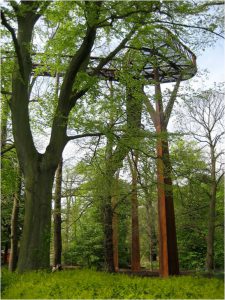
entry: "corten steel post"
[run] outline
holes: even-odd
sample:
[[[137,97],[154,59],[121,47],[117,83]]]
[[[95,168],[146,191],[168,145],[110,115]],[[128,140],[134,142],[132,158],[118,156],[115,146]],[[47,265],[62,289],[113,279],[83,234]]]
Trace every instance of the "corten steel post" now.
[[[118,216],[116,211],[116,207],[118,202],[118,186],[119,176],[119,172],[116,173],[115,179],[114,192],[112,196],[113,217],[112,221],[113,233],[113,252],[114,266],[115,272],[118,272],[119,268],[119,264],[118,245]]]
[[[179,266],[177,245],[176,232],[174,209],[173,198],[172,190],[171,169],[169,158],[169,154],[168,143],[166,135],[166,128],[164,128],[164,124],[163,109],[161,89],[160,87],[158,71],[156,67],[154,71],[155,79],[155,89],[156,111],[156,131],[158,135],[157,142],[157,175],[158,197],[158,205],[159,227],[159,256],[160,272],[160,276],[165,277],[171,275],[175,275],[179,274]]]

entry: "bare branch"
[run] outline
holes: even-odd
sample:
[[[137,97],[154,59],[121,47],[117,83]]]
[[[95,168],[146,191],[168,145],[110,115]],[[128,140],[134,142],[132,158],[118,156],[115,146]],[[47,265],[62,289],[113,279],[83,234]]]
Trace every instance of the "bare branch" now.
[[[11,97],[12,93],[13,92],[4,91],[6,90],[1,90],[1,93],[4,95],[10,95]]]
[[[211,33],[217,35],[215,36],[219,36],[221,38],[225,39],[224,36],[220,35],[222,34],[217,33],[212,30],[208,29],[210,28],[205,27],[190,25],[180,23],[176,23],[167,21],[156,20],[156,21],[153,22],[156,23],[166,24],[178,26],[189,28],[191,28],[200,29]]]
[[[88,137],[99,137],[105,135],[102,133],[84,133],[86,134],[81,134],[73,136],[67,136],[67,139],[68,141],[81,138]]]
[[[224,172],[222,172],[222,173],[219,177],[216,182],[216,186],[218,186],[221,180],[224,176]]]

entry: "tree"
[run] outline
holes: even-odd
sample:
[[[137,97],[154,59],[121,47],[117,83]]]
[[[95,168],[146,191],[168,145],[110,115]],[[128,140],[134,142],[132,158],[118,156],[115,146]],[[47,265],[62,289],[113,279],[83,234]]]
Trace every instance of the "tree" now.
[[[181,5],[162,4],[156,1],[150,2],[134,2],[125,4],[106,2],[72,2],[67,5],[60,3],[41,1],[23,1],[19,3],[12,1],[4,7],[1,13],[2,23],[10,33],[16,55],[14,68],[12,74],[12,97],[10,103],[14,141],[19,161],[24,178],[26,199],[25,216],[18,267],[19,272],[31,269],[45,268],[49,266],[49,256],[51,213],[51,197],[55,171],[61,158],[64,147],[70,140],[79,138],[87,135],[87,133],[74,136],[67,136],[68,119],[71,111],[76,105],[77,101],[89,91],[94,82],[88,77],[96,75],[120,52],[139,27],[143,25],[143,16],[147,22],[152,21],[152,14],[156,13],[155,24],[159,25],[162,21],[158,17],[158,13],[165,15],[171,10],[171,5],[179,15],[193,13],[193,9],[197,12],[201,12],[205,5],[193,6],[187,2]],[[44,153],[40,153],[35,146],[30,124],[29,115],[30,88],[32,84],[33,65],[32,60],[32,53],[34,49],[34,38],[35,28],[39,22],[47,23],[48,19],[54,19],[53,24],[62,23],[62,19],[67,22],[64,28],[68,28],[67,23],[71,25],[72,36],[68,36],[70,44],[67,48],[60,39],[60,45],[72,53],[69,63],[65,65],[63,79],[60,87],[60,91],[52,118],[51,134],[49,143]],[[105,30],[107,38],[107,29],[112,33],[114,28],[121,29],[121,20],[126,30],[119,34],[119,45],[106,55],[102,57],[90,73],[88,66],[91,61],[90,57],[93,47],[98,45],[101,33]],[[58,45],[56,36],[46,42],[46,48],[52,50],[54,43]],[[51,53],[53,64],[56,57],[55,53]],[[163,11],[161,6],[165,6],[166,12]],[[17,31],[12,27],[17,25]],[[61,32],[61,37],[66,34]],[[11,24],[9,19],[14,20]]]
[[[18,249],[19,235],[20,237],[19,230],[19,211],[21,203],[22,180],[22,176],[20,168],[17,161],[15,151],[9,151],[14,149],[14,144],[8,143],[11,133],[9,129],[10,118],[9,117],[10,110],[9,109],[9,101],[10,93],[5,92],[4,98],[2,102],[1,119],[1,150],[2,148],[1,154],[2,158],[1,163],[1,167],[7,169],[4,171],[8,172],[9,165],[13,168],[12,179],[14,179],[13,184],[13,195],[10,190],[9,194],[13,200],[11,219],[10,230],[10,248],[9,265],[9,269],[11,272],[15,271],[17,265],[18,255]],[[7,249],[9,246],[8,240],[6,243],[5,255],[7,255]],[[6,77],[8,75],[6,69]],[[3,194],[5,192],[3,188]],[[7,162],[8,159],[10,163]],[[4,85],[7,86],[7,84]]]
[[[179,256],[180,268],[186,270],[199,269],[203,269],[204,265],[204,258],[206,251],[207,220],[208,202],[208,180],[207,165],[204,159],[204,154],[195,141],[187,141],[182,139],[182,136],[174,139],[171,146],[171,159],[173,168],[173,172],[172,172],[174,185],[173,185],[176,216],[177,233],[179,252]]]
[[[76,173],[76,180],[74,180],[74,174],[69,181],[76,182],[76,188],[67,187],[64,191],[62,195],[68,195],[73,194],[75,200],[71,203],[70,212],[70,221],[68,225],[70,232],[70,236],[67,249],[64,248],[64,263],[77,264],[84,266],[93,267],[100,269],[106,269],[104,253],[104,232],[105,228],[102,207],[103,203],[102,182],[101,170],[104,169],[104,157],[105,147],[98,150],[93,160],[85,159],[76,166],[71,175]],[[118,250],[117,254],[119,259],[118,266],[128,266],[129,255],[126,238],[127,236],[127,221],[129,216],[130,202],[128,198],[129,193],[127,184],[118,178],[118,172],[115,181],[114,192],[112,201],[113,209],[113,216],[118,218],[116,233],[118,241]],[[114,260],[115,272],[117,265]],[[66,229],[64,225],[62,234]],[[115,255],[115,250],[113,254]]]
[[[186,129],[198,142],[203,144],[207,149],[209,160],[210,188],[209,193],[210,197],[209,207],[208,224],[207,247],[206,264],[207,271],[212,271],[214,268],[214,247],[215,233],[216,205],[217,191],[220,180],[223,178],[224,173],[222,169],[222,156],[224,155],[224,151],[220,149],[220,144],[223,140],[225,132],[224,131],[223,119],[225,107],[223,101],[224,94],[219,87],[215,87],[215,88],[197,93],[185,102],[185,111],[188,113],[186,117],[187,122]],[[181,113],[183,117],[185,116]]]
[[[138,165],[138,155],[137,150],[131,155],[133,156],[128,156],[128,161],[129,163],[132,180],[131,187],[132,191],[131,192],[131,206],[132,210],[131,214],[132,220],[131,240],[132,245],[131,258],[131,268],[133,272],[137,272],[140,271],[140,249],[139,228],[138,207],[138,193],[137,189],[138,173],[137,169]]]
[[[51,196],[54,174],[66,143],[74,137],[68,138],[66,133],[67,127],[67,120],[70,112],[80,97],[86,93],[87,88],[78,91],[74,89],[73,84],[79,71],[87,68],[87,63],[90,58],[90,53],[96,38],[96,34],[100,19],[101,2],[85,2],[83,9],[86,20],[86,33],[80,46],[70,62],[61,87],[58,103],[53,120],[51,136],[49,144],[44,154],[40,154],[35,147],[34,144],[29,122],[29,92],[30,79],[32,71],[32,64],[31,53],[33,28],[35,24],[50,4],[49,2],[23,2],[22,0],[21,4],[11,2],[17,20],[18,30],[17,37],[15,31],[12,26],[8,22],[4,12],[2,12],[2,24],[10,31],[14,45],[17,59],[13,73],[12,88],[12,98],[10,104],[12,118],[13,132],[17,153],[25,181],[26,202],[24,227],[20,251],[18,267],[19,271],[23,271],[29,269],[34,269],[45,268],[49,266],[49,260],[51,201]],[[132,30],[123,40],[117,48],[105,58],[100,61],[98,68],[99,71],[123,47],[133,32]]]

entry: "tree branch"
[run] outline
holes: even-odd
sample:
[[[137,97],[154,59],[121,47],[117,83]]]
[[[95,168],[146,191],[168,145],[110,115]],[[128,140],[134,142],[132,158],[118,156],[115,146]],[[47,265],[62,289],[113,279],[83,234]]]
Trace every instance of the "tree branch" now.
[[[73,140],[86,137],[99,137],[105,135],[102,133],[84,133],[86,134],[82,134],[71,136],[67,136],[67,141]]]
[[[189,25],[185,24],[177,23],[167,21],[163,21],[157,20],[153,22],[156,23],[169,24],[171,25],[180,26],[188,28],[192,28],[199,29],[206,31],[207,31],[216,35],[224,39],[225,39],[224,36],[221,35],[213,31],[206,27],[197,26],[193,25]]]
[[[10,3],[15,12],[17,13],[19,8],[18,3],[15,1],[11,0]]]
[[[15,30],[11,26],[7,21],[5,15],[3,11],[1,11],[1,15],[2,23],[8,30],[11,34],[14,46],[17,56],[17,58],[21,75],[21,76],[24,80],[24,70],[23,61],[19,44],[17,39],[16,36]]]
[[[7,148],[1,151],[1,156],[11,150],[15,148],[15,145],[13,144],[11,145]]]
[[[1,93],[4,95],[10,95],[11,97],[12,93],[13,92],[4,91],[6,90],[1,90]]]
[[[130,31],[127,35],[115,49],[106,57],[101,59],[98,65],[89,75],[92,76],[97,75],[100,70],[110,61],[114,58],[119,51],[123,49],[126,44],[130,39],[135,32],[136,28],[136,26],[134,29]],[[70,101],[74,106],[76,102],[80,97],[81,97],[86,94],[90,87],[87,87],[79,91],[77,91],[71,96]]]
[[[222,172],[222,173],[216,181],[216,186],[218,186],[220,181],[224,176],[224,172]]]
[[[68,69],[66,73],[62,84],[60,96],[59,97],[60,101],[67,101],[69,97],[69,103],[71,108],[76,104],[72,101],[70,95],[73,84],[77,74],[79,71],[82,65],[89,56],[95,39],[96,33],[96,28],[94,27],[92,28],[87,28],[86,36],[85,37],[79,49],[73,57],[71,61]]]

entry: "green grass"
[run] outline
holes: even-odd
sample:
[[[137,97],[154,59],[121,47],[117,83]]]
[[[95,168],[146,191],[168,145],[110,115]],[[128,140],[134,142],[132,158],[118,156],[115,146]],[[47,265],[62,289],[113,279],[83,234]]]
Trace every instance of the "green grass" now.
[[[10,274],[7,270],[3,270],[2,275],[2,298],[5,299],[97,299],[151,299],[224,299],[223,283],[222,279],[213,278],[211,279],[198,276],[186,276],[172,277],[167,279],[153,278],[130,277],[126,275],[118,274],[109,274],[102,272],[98,272],[90,270],[70,270],[53,273],[43,272],[29,272],[21,275],[16,273]]]

